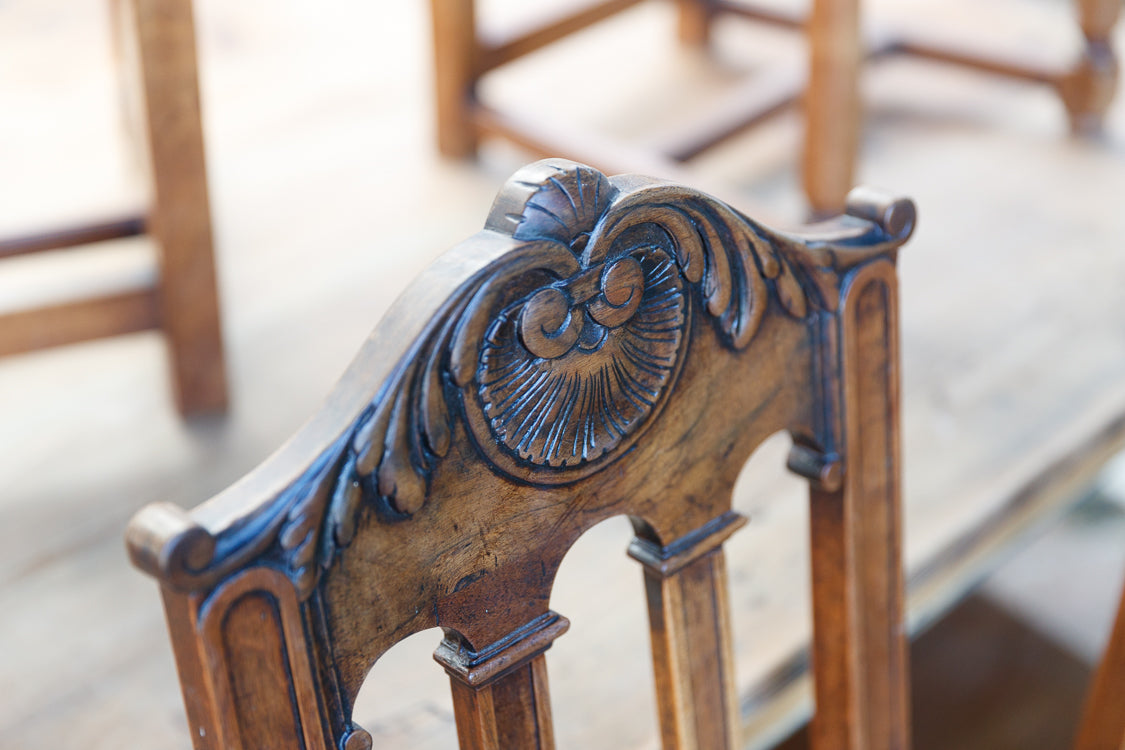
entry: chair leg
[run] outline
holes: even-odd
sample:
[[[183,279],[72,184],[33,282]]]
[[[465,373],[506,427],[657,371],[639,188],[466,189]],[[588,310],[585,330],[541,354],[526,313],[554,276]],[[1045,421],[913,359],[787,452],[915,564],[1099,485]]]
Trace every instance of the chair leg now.
[[[711,27],[714,16],[713,4],[708,0],[676,0],[678,15],[678,35],[681,42],[686,45],[696,47],[703,47],[710,43],[711,35]]]
[[[187,414],[225,410],[228,401],[212,240],[197,73],[192,0],[133,0],[153,185],[153,202],[150,229],[159,247],[161,271],[160,296],[161,323],[169,345],[177,404],[182,413]]]
[[[1112,32],[1120,14],[1121,0],[1076,0],[1085,46],[1073,70],[1058,80],[1059,91],[1070,117],[1072,131],[1081,135],[1100,132],[1106,113],[1113,100],[1117,86],[1119,65],[1111,43]]]
[[[808,23],[808,40],[810,55],[808,88],[805,97],[805,136],[803,160],[803,178],[805,191],[813,213],[818,216],[835,215],[843,212],[847,194],[853,186],[861,116],[858,80],[863,57],[859,26],[859,0],[814,0]]]
[[[1101,663],[1095,676],[1091,691],[1087,698],[1082,720],[1073,750],[1117,750],[1125,745],[1125,591],[1123,591],[1114,626]]]
[[[431,0],[434,51],[437,133],[439,149],[444,156],[455,158],[474,157],[479,143],[473,112],[475,94],[477,55],[475,0]]]

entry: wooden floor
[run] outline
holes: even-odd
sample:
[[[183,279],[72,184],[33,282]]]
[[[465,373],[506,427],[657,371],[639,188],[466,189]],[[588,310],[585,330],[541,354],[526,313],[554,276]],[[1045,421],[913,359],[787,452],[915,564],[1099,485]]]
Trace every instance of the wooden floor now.
[[[496,188],[525,158],[509,147],[489,146],[479,164],[442,163],[431,146],[428,30],[421,3],[199,1],[197,5],[217,244],[231,372],[232,411],[228,417],[182,423],[172,405],[163,343],[152,333],[0,360],[0,749],[139,747],[166,750],[190,746],[156,589],[125,560],[120,534],[131,512],[153,499],[194,505],[237,478],[280,444],[312,411],[399,289],[437,254],[480,226]],[[943,610],[1018,540],[1041,526],[1053,510],[1035,477],[1091,433],[1123,430],[1111,420],[1125,405],[1125,102],[1118,101],[1103,141],[1072,141],[1058,100],[1040,89],[917,63],[891,62],[867,75],[868,119],[860,179],[914,196],[920,206],[920,229],[902,257],[907,539],[915,627]],[[0,233],[134,206],[144,199],[111,59],[105,3],[68,0],[8,0],[0,5]],[[487,87],[490,98],[638,142],[731,86],[763,59],[802,59],[798,39],[734,24],[721,28],[716,61],[676,49],[668,6],[649,2],[584,37],[541,54]],[[550,656],[557,731],[563,748],[653,747],[654,722],[639,571],[623,554],[628,525],[618,519],[587,533],[564,564],[553,606],[575,622]],[[781,470],[786,440],[778,437],[751,460],[736,502],[753,520],[730,551],[739,679],[745,685],[796,685],[771,705],[771,719],[808,712],[800,686],[772,670],[798,668],[807,630],[807,574],[801,485]],[[445,678],[428,657],[439,637],[426,632],[391,652],[373,671],[356,716],[382,747],[452,747]],[[701,175],[730,183],[767,215],[796,223],[804,213],[795,181],[800,118],[786,114],[700,162]],[[951,31],[975,17],[982,25],[968,34],[1036,44],[1052,59],[1066,59],[1076,44],[1068,7],[1057,0],[936,3],[871,2],[872,13],[904,14]],[[144,240],[73,252],[54,260],[13,259],[0,268],[0,308],[65,294],[74,283],[127,287],[155,271]],[[527,13],[540,4],[493,0],[482,8]],[[1062,492],[1081,467],[1065,464],[1054,475]],[[582,619],[605,602],[615,603],[611,618]],[[593,599],[582,584],[595,574],[602,583]],[[746,693],[748,713],[767,696]],[[600,674],[594,689],[575,675]]]

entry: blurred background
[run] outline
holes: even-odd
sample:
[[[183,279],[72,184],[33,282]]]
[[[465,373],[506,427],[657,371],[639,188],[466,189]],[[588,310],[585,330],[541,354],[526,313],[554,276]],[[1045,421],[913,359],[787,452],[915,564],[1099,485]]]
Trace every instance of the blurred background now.
[[[280,445],[313,412],[375,323],[408,281],[447,248],[479,229],[505,177],[538,155],[498,140],[484,140],[477,159],[444,159],[436,148],[432,22],[424,3],[288,0],[194,0],[201,94],[229,403],[227,413],[183,418],[176,408],[164,336],[153,330],[0,358],[0,748],[188,748],[190,744],[156,584],[129,567],[120,536],[130,516],[146,503],[163,499],[191,508],[240,477]],[[857,181],[911,196],[919,204],[920,226],[901,257],[906,527],[918,747],[1061,748],[1069,744],[1091,668],[1103,649],[1125,574],[1125,463],[1107,461],[1125,432],[1125,97],[1117,97],[1100,136],[1074,138],[1058,96],[1048,87],[910,58],[892,58],[865,67]],[[0,0],[0,238],[137,209],[148,200],[143,122],[128,50],[114,45],[116,5],[106,0]],[[628,154],[647,148],[754,77],[804,70],[807,52],[802,34],[735,18],[720,19],[706,50],[679,44],[672,3],[649,0],[489,75],[479,93],[498,108],[526,113],[565,133],[588,133]],[[786,440],[777,437],[755,455],[740,481],[735,505],[753,519],[729,552],[739,678],[749,747],[768,747],[796,731],[810,710],[803,653],[809,630],[803,484],[783,471]],[[552,605],[575,623],[549,654],[557,738],[562,748],[657,747],[640,572],[623,555],[629,524],[617,518],[588,532],[566,559]],[[1072,6],[1063,0],[873,0],[864,6],[865,26],[915,29],[992,51],[1027,50],[1044,66],[1069,67],[1083,45]],[[716,148],[673,175],[710,188],[767,223],[797,225],[809,216],[800,178],[803,117],[793,106]],[[454,733],[446,676],[429,658],[439,635],[424,632],[393,650],[372,672],[355,716],[381,747],[453,747]],[[57,252],[0,258],[0,319],[86,291],[98,294],[143,287],[161,272],[152,238],[133,237]],[[499,32],[576,5],[569,0],[479,0],[479,25]]]

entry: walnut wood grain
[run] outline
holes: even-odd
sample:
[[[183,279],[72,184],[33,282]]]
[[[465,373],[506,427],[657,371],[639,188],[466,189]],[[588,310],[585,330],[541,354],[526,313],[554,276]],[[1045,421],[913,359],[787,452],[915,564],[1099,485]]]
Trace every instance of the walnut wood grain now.
[[[522,169],[501,190],[482,230],[433,264],[391,308],[322,410],[304,430],[248,478],[190,512],[158,504],[138,513],[127,534],[131,558],[163,585],[196,747],[238,747],[248,736],[278,748],[367,747],[371,738],[351,721],[352,707],[371,667],[389,648],[412,634],[439,626],[445,634],[434,656],[450,674],[461,746],[479,748],[553,746],[544,652],[567,624],[548,608],[554,577],[567,551],[586,530],[612,516],[629,516],[636,536],[631,552],[645,565],[663,737],[667,748],[734,747],[737,722],[722,541],[742,522],[731,510],[731,493],[743,463],[767,436],[785,429],[801,444],[842,462],[848,564],[826,605],[849,622],[847,645],[869,656],[841,715],[892,747],[905,721],[900,709],[901,576],[897,546],[897,434],[893,346],[866,334],[893,332],[893,260],[914,226],[911,203],[857,191],[850,214],[803,237],[769,230],[705,194],[647,178],[607,176],[571,161],[547,160]],[[866,291],[873,277],[883,290],[875,317],[857,320],[854,287]],[[870,344],[887,377],[867,385],[855,357]],[[836,342],[846,351],[843,376],[832,369]],[[852,420],[881,417],[883,431]],[[818,463],[799,458],[790,462],[802,472]],[[870,609],[840,602],[840,590]]]

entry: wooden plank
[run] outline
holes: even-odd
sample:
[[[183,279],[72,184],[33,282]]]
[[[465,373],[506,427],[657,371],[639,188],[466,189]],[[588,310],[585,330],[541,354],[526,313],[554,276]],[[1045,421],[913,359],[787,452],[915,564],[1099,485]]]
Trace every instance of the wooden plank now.
[[[1104,401],[1106,408],[1079,418],[1075,436],[1066,435],[1051,458],[1023,484],[1009,490],[988,515],[976,520],[973,528],[943,547],[908,577],[907,628],[912,637],[922,633],[971,593],[988,575],[1025,545],[1028,539],[1035,538],[1085,497],[1103,465],[1125,448],[1125,388],[1116,400],[1110,395]],[[765,750],[812,715],[812,688],[807,649],[800,648],[781,660],[765,678],[743,691],[741,705],[743,746],[749,750]]]
[[[1103,466],[1125,448],[1125,400],[1107,396],[1104,410],[1082,416],[1077,435],[1067,440],[1022,483],[1010,489],[990,513],[978,519],[972,528],[944,547],[913,572],[909,580],[910,604],[909,628],[912,633],[921,632],[955,605],[1028,538],[1034,537],[1086,496]]]
[[[15,311],[0,315],[0,356],[15,354],[92,339],[159,328],[160,322],[155,290],[145,289],[29,310]]]

